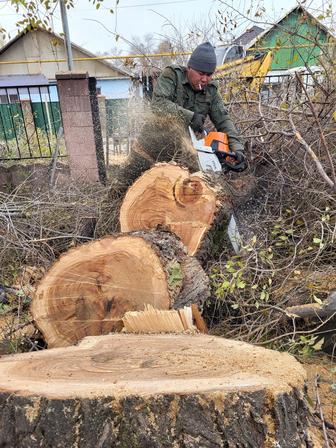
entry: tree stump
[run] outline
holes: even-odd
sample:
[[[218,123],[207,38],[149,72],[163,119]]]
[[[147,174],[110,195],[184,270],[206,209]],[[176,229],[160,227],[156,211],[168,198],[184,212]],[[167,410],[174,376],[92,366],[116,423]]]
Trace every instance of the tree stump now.
[[[123,200],[120,211],[120,221],[121,231],[125,232],[143,229],[154,229],[162,225],[179,236],[188,249],[189,255],[194,255],[201,245],[205,235],[220,216],[222,221],[223,211],[227,219],[230,214],[232,206],[229,196],[221,192],[220,188],[213,185],[201,173],[189,174],[188,170],[176,164],[157,164],[147,171],[130,186]]]
[[[305,377],[304,368],[288,353],[280,353],[236,341],[202,335],[137,335],[115,334],[106,336],[86,338],[77,346],[9,356],[0,358],[0,446],[4,448],[33,448],[37,447],[80,448],[104,447],[123,448],[225,448],[256,448],[269,447],[294,448],[307,446],[307,412],[302,395]]]
[[[120,234],[82,245],[67,252],[49,270],[39,284],[32,302],[31,311],[35,323],[44,336],[49,348],[74,344],[85,336],[106,334],[112,331],[120,331],[122,327],[121,319],[126,311],[144,309],[145,303],[159,309],[177,308],[194,303],[202,304],[209,296],[209,280],[197,260],[188,256],[182,243],[175,235],[165,231],[154,231],[150,232],[136,232],[128,234]]]

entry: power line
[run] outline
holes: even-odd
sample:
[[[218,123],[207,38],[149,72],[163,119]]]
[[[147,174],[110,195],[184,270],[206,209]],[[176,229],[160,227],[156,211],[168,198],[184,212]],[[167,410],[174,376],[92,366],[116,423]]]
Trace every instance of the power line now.
[[[189,55],[192,53],[191,52],[175,52],[147,54],[134,54],[130,55],[108,56],[97,56],[83,57],[73,58],[74,61],[82,62],[89,61],[102,61],[110,59],[124,60],[134,59],[149,58],[168,57],[172,57],[182,55]],[[35,64],[59,62],[65,62],[67,61],[64,57],[59,59],[46,59],[26,60],[22,60],[0,61],[0,65],[31,64]]]
[[[119,6],[119,4],[116,8],[110,7],[108,7],[103,4],[102,3],[101,9],[108,10],[115,9],[115,10],[131,8],[153,6],[169,5],[187,3],[200,1],[198,0],[175,0],[171,1],[165,1],[142,4],[123,5]],[[81,8],[81,12],[88,11],[92,11],[92,8]]]
[[[185,55],[189,55],[192,53],[190,51],[180,52],[168,52],[164,53],[142,54],[135,54],[112,56],[114,55],[106,56],[99,56],[81,57],[73,58],[74,61],[82,62],[93,61],[102,61],[111,59],[122,60],[148,58],[171,57]],[[22,60],[0,61],[0,66],[3,65],[28,64],[62,62],[66,62],[65,58],[56,59],[51,59]],[[314,48],[316,44],[304,44],[295,46],[271,47],[267,47],[257,48],[257,50],[268,51],[275,50],[288,49],[309,48]],[[323,43],[319,45],[325,47],[335,45],[331,42],[329,43]],[[251,52],[254,50],[249,48],[247,51]],[[231,62],[227,64],[235,64],[236,61]]]
[[[145,4],[129,5],[125,5],[117,6],[117,9],[126,8],[144,7],[149,6],[167,5],[174,4],[185,3],[199,1],[197,0],[174,0],[176,1],[166,2],[158,2]]]

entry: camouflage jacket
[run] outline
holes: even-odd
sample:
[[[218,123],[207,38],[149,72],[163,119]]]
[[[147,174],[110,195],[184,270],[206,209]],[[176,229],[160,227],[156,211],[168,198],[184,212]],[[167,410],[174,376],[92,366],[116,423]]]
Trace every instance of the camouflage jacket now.
[[[216,81],[211,81],[203,91],[194,91],[188,81],[186,67],[176,65],[172,65],[165,68],[158,79],[154,89],[152,103],[152,108],[154,112],[176,115],[188,126],[193,116],[194,112],[209,116],[218,131],[227,133],[229,138],[229,143],[231,150],[243,150],[243,144],[233,123],[226,110],[222,99],[218,90],[218,85]]]

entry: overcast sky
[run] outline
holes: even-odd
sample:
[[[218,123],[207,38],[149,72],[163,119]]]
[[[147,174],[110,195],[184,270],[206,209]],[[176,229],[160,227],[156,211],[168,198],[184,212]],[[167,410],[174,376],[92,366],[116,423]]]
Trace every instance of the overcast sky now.
[[[102,6],[97,12],[88,0],[74,0],[75,8],[68,12],[68,16],[71,41],[95,53],[100,52],[108,52],[112,48],[117,47],[123,54],[127,53],[128,47],[124,40],[130,40],[135,36],[141,37],[148,33],[152,34],[159,40],[164,35],[169,34],[172,28],[166,23],[170,22],[180,29],[187,29],[189,24],[205,21],[214,21],[219,9],[223,11],[230,8],[226,7],[223,0],[120,0],[115,14],[109,14],[109,8],[115,9],[116,0],[105,0]],[[257,3],[263,5],[266,11],[265,19],[269,22],[274,22],[298,3],[294,0],[234,0],[235,9],[246,13],[252,3],[255,9]],[[9,6],[7,0],[0,0],[0,24],[10,31],[12,38],[16,33],[15,22],[20,18],[15,12],[14,8]],[[304,5],[317,16],[322,4],[326,4],[328,0],[305,0]],[[56,9],[54,15],[53,25],[56,32],[60,33],[62,30],[60,12]],[[250,24],[242,18],[240,31],[244,31]],[[118,34],[122,37],[117,43],[113,33]],[[329,0],[334,3],[335,8],[336,0]],[[227,1],[232,5],[232,0]]]

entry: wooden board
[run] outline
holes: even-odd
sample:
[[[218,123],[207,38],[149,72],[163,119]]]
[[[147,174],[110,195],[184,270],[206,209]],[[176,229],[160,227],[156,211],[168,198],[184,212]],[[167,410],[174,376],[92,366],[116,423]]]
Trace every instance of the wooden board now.
[[[122,321],[124,325],[123,332],[132,333],[144,333],[146,334],[151,333],[155,334],[162,333],[182,333],[186,331],[194,333],[200,330],[196,323],[194,325],[191,307],[185,307],[177,310],[159,310],[154,308],[150,305],[146,305],[144,311],[130,311],[124,314]],[[197,307],[194,303],[192,307]]]

